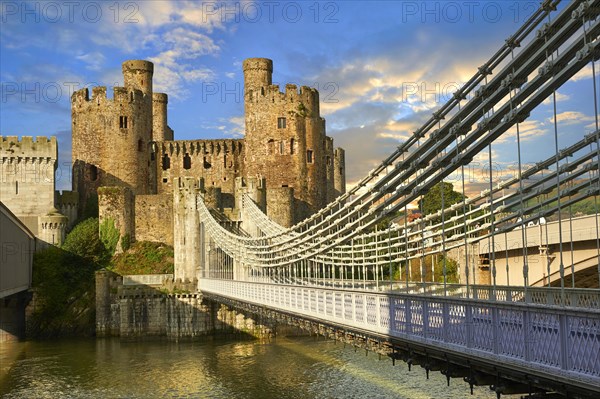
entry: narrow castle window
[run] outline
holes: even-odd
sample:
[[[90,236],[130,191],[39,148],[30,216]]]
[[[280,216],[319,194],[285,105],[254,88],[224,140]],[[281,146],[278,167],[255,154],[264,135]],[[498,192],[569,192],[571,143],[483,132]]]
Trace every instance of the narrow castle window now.
[[[191,169],[191,158],[188,153],[186,153],[183,159],[183,168],[187,170]]]
[[[331,159],[328,155],[326,158],[326,165],[329,166],[331,165]]]
[[[210,158],[208,157],[204,157],[203,165],[204,169],[210,169],[212,166],[210,162]]]
[[[143,144],[142,140],[138,140],[138,152],[142,152],[143,150]]]
[[[90,181],[96,181],[98,178],[98,170],[96,166],[94,165],[89,165],[89,170],[88,168]]]
[[[292,156],[295,152],[295,140],[293,137],[290,141],[290,153]]]
[[[285,152],[285,141],[283,140],[282,139],[279,143],[279,151],[280,155],[283,155]]]
[[[119,119],[119,124],[120,128],[125,129],[127,129],[128,122],[127,118],[128,120],[127,116],[120,116]]]
[[[170,169],[170,159],[168,155],[169,154],[164,154],[162,160],[162,168],[163,170],[167,170]]]
[[[286,118],[284,117],[278,117],[277,122],[278,129],[282,129],[286,128]]]
[[[311,150],[307,150],[307,162],[309,163],[313,163],[313,151]]]
[[[15,194],[18,195],[19,193],[19,184],[17,180],[15,183]]]

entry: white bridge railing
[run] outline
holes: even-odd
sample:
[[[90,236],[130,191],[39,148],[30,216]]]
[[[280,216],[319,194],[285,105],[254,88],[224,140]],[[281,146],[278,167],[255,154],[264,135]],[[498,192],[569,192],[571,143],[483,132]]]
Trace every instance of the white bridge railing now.
[[[593,387],[600,387],[600,310],[578,309],[563,307],[542,306],[526,303],[499,302],[449,297],[425,296],[337,289],[322,287],[309,287],[210,279],[200,279],[200,291],[249,303],[265,306],[272,309],[320,320],[330,324],[357,329],[460,353],[471,357],[483,359],[507,366],[536,371],[558,381],[575,381]]]

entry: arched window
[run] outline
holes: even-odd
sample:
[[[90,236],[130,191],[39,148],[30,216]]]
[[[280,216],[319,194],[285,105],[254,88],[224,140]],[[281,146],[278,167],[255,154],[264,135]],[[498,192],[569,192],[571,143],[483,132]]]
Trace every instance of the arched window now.
[[[191,169],[191,158],[188,153],[186,153],[183,159],[183,168],[187,170]]]

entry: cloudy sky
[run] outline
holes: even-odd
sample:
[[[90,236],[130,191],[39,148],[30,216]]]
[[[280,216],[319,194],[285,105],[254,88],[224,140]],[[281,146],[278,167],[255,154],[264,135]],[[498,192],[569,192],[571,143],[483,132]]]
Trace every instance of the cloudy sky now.
[[[347,180],[354,183],[388,154],[413,131],[489,58],[538,6],[538,1],[322,1],[212,2],[152,1],[0,2],[0,134],[5,135],[57,135],[59,141],[61,170],[70,166],[70,93],[85,86],[122,86],[121,63],[128,59],[146,59],[155,62],[154,90],[169,93],[169,124],[175,131],[175,139],[243,137],[243,79],[241,64],[246,57],[267,57],[274,61],[274,82],[282,86],[288,82],[316,87],[320,90],[322,115],[327,119],[327,134],[333,137],[336,145],[346,148]],[[588,67],[557,93],[557,118],[561,140],[566,144],[570,138],[593,129],[594,107],[590,98],[592,73]],[[545,157],[554,144],[546,135],[553,130],[553,102],[549,100],[520,128],[527,149],[524,162],[535,162]],[[514,164],[514,134],[509,134],[491,149],[494,162],[507,170]],[[63,173],[57,188],[69,188],[68,173]],[[486,155],[478,165],[485,169]]]

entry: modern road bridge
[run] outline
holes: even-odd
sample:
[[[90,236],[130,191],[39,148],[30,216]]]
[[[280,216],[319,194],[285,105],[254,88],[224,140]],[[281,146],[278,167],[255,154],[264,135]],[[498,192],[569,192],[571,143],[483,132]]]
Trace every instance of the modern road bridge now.
[[[315,323],[340,337],[351,337],[386,348],[391,357],[421,364],[428,370],[440,370],[450,377],[461,377],[473,384],[491,384],[498,394],[547,392],[562,397],[600,397],[600,291],[598,287],[581,289],[568,277],[572,267],[568,226],[578,223],[570,210],[583,202],[594,204],[586,237],[591,246],[587,262],[596,278],[600,275],[599,208],[598,204],[600,143],[597,61],[600,55],[600,0],[582,1],[543,1],[541,6],[439,110],[353,188],[313,216],[288,229],[275,224],[247,197],[243,199],[242,220],[247,234],[233,233],[215,219],[200,197],[197,204],[201,226],[201,262],[198,266],[199,288],[206,296],[252,310]],[[532,232],[527,226],[542,219],[557,224],[553,255],[553,287],[533,287],[540,279],[539,265],[530,264],[529,244],[512,247],[511,259],[518,259],[518,278],[511,283],[499,276],[504,264],[498,260],[508,234],[518,236],[522,243],[530,242]],[[389,227],[381,223],[402,212],[407,215],[411,206],[437,184],[451,179],[465,199],[446,207],[443,194],[441,211]],[[579,130],[560,122],[557,89],[576,83],[587,86],[586,111],[592,114],[589,125]],[[498,178],[490,167],[484,184],[473,194],[469,165],[483,160],[492,165],[497,147],[508,144],[513,146],[512,172]],[[480,285],[471,251],[474,244],[485,243],[500,250],[489,251],[489,285]],[[409,265],[425,268],[427,258],[433,256],[440,260],[442,278],[434,283],[410,278]],[[545,145],[532,151],[526,127],[537,117],[546,119]],[[461,256],[461,284],[453,284],[449,258],[453,250]],[[551,149],[530,164],[529,157],[547,148]]]

